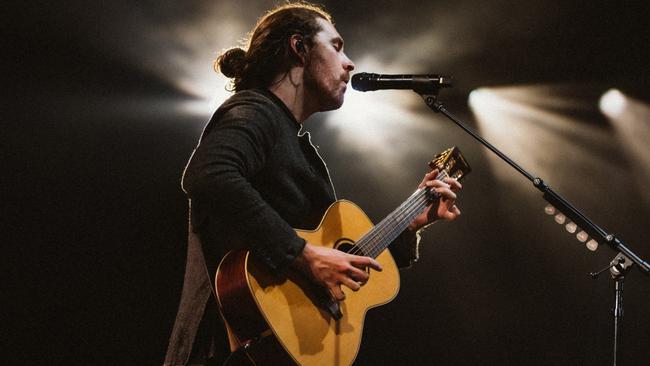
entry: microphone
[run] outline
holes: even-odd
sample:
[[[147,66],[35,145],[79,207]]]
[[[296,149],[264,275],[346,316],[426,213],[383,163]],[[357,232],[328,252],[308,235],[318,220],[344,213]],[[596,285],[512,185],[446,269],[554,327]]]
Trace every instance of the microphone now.
[[[389,89],[400,89],[413,90],[419,93],[434,92],[441,88],[452,86],[452,78],[433,74],[415,75],[394,75],[370,73],[363,72],[353,75],[351,80],[352,86],[355,90],[362,91],[369,91]]]

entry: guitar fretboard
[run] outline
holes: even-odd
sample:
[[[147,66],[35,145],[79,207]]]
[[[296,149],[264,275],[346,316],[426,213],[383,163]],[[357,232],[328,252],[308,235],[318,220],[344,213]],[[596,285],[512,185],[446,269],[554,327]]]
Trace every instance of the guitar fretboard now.
[[[375,258],[385,250],[408,226],[418,215],[420,215],[431,202],[439,197],[439,194],[429,187],[419,188],[408,198],[390,214],[375,226],[361,238],[356,242],[355,247],[349,252],[352,254],[363,255]],[[446,172],[442,171],[436,179],[441,180],[448,176]]]

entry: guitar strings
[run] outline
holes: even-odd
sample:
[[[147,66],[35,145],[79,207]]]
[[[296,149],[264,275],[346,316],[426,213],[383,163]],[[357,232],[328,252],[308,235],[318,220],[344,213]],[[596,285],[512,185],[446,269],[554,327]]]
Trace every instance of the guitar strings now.
[[[393,215],[385,222],[378,226],[373,235],[369,236],[366,242],[362,243],[362,246],[370,256],[376,257],[398,237],[413,219],[423,211],[431,201],[438,198],[434,191],[434,197],[431,197],[432,189],[428,188],[421,191],[421,195],[412,200],[401,208],[400,212]]]
[[[427,207],[430,202],[440,197],[432,188],[426,188],[417,190],[400,206],[361,238],[356,244],[348,253],[366,255],[373,257],[377,256],[405,229],[411,221]],[[446,171],[442,171],[436,178],[438,181],[448,176]]]
[[[416,191],[411,197],[390,215],[376,226],[376,229],[366,234],[368,237],[361,245],[362,249],[367,248],[367,253],[375,257],[379,255],[408,225],[416,216],[422,212],[431,201],[439,198],[439,194],[432,189],[427,187],[419,192]],[[447,172],[443,171],[436,177],[437,181],[448,177]],[[420,192],[422,196],[416,197]],[[396,218],[401,215],[401,219]]]
[[[425,192],[421,199],[414,201],[414,205],[404,216],[400,221],[394,224],[387,232],[385,228],[378,230],[374,240],[370,241],[370,245],[368,251],[373,258],[377,257],[387,247],[394,241],[415,217],[425,209],[429,202],[429,198],[425,195],[429,192]]]
[[[373,232],[360,245],[361,249],[368,255],[375,257],[391,242],[395,239],[391,236],[397,237],[403,229],[402,226],[407,226],[411,221],[411,216],[418,211],[426,206],[427,198],[426,196],[427,192],[423,188],[418,195],[411,200],[398,211],[397,211],[385,221],[379,224]]]
[[[350,253],[355,254],[361,253],[365,255],[371,254],[375,256],[379,254],[399,235],[419,212],[418,211],[424,209],[431,199],[427,195],[431,193],[431,188],[419,189],[400,206],[360,239],[355,247]],[[439,180],[447,176],[444,171],[435,178]],[[398,220],[395,216],[405,216],[408,220],[404,218]],[[381,240],[387,233],[390,236],[385,240]],[[392,228],[388,228],[392,223]],[[433,199],[438,198],[434,196]]]
[[[426,196],[429,191],[422,189],[418,189],[399,207],[357,242],[357,245],[349,252],[354,254],[375,255],[379,254],[384,249],[381,241],[377,241],[378,237],[389,234],[385,241],[389,243],[393,241],[395,236],[395,231],[399,230],[401,232],[404,228],[400,227],[405,223],[408,225],[412,218],[405,220],[404,215],[407,219],[415,212],[425,207],[428,200]],[[400,221],[395,217],[401,216],[403,217]],[[441,175],[438,178],[445,176]],[[393,227],[388,229],[392,225]]]
[[[426,207],[428,201],[426,190],[422,190],[420,195],[401,208],[401,212],[397,212],[388,219],[379,224],[375,228],[362,242],[358,244],[360,253],[375,257],[383,251],[406,227],[415,216]],[[396,216],[400,216],[402,218],[397,220]]]

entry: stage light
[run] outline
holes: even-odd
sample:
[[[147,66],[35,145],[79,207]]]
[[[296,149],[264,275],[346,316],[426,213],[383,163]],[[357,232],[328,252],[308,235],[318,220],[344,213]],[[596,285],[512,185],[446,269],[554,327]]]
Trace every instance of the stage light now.
[[[224,96],[220,96],[212,99],[212,100],[200,98],[178,103],[178,110],[184,113],[199,116],[206,116],[214,112],[218,106],[225,98]]]
[[[643,102],[627,95],[617,89],[611,89],[602,95],[600,102],[600,106],[602,111],[610,121],[616,133],[614,135],[619,141],[622,149],[628,157],[629,164],[634,172],[632,180],[636,181],[639,192],[646,192],[648,184],[650,181],[650,146],[647,141],[650,141],[650,106]],[[640,194],[646,204],[650,204],[650,195],[646,194]]]
[[[620,168],[620,163],[608,158],[606,153],[594,153],[594,151],[607,151],[616,147],[611,131],[592,120],[592,115],[598,112],[597,106],[598,100],[585,100],[585,87],[574,85],[523,85],[525,86],[481,87],[471,92],[468,102],[475,118],[479,134],[531,174],[551,183],[556,191],[566,196],[587,201],[598,195],[602,195],[601,186],[574,184],[578,181],[593,179],[594,172],[605,171],[615,171]],[[497,179],[521,188],[522,177],[495,155],[485,150],[487,159]],[[581,120],[576,116],[586,116],[588,120]]]
[[[610,89],[605,93],[601,96],[599,103],[599,107],[602,112],[606,115],[612,117],[616,117],[620,116],[623,112],[626,106],[626,101],[625,97],[619,90],[615,89]]]
[[[483,89],[475,89],[470,92],[468,102],[469,100],[469,104],[473,109],[477,109],[488,103],[485,99],[488,95]]]
[[[111,32],[104,32],[112,35],[106,42],[114,48],[113,52],[120,58],[151,75],[157,76],[166,84],[172,85],[176,90],[176,100],[170,101],[161,99],[147,108],[158,113],[180,113],[201,116],[205,119],[224,101],[232,94],[224,88],[228,81],[222,74],[216,73],[213,69],[213,62],[223,50],[235,46],[241,45],[241,39],[255,22],[257,16],[266,9],[266,5],[259,3],[238,3],[217,1],[201,4],[186,4],[172,5],[155,8],[143,18],[137,17],[138,23],[128,23],[127,20]],[[169,9],[176,9],[184,16],[170,18]]]

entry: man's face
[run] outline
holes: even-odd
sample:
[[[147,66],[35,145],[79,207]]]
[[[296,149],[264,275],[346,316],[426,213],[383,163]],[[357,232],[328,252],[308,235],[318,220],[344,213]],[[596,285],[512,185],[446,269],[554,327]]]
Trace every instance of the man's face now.
[[[332,24],[321,18],[317,18],[322,28],[314,37],[313,44],[310,48],[305,63],[305,88],[308,94],[307,98],[316,98],[320,112],[339,108],[343,103],[346,86],[350,78],[350,72],[354,69],[354,65],[343,51],[343,40]]]

